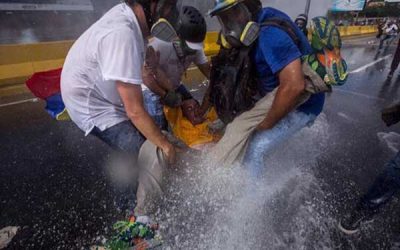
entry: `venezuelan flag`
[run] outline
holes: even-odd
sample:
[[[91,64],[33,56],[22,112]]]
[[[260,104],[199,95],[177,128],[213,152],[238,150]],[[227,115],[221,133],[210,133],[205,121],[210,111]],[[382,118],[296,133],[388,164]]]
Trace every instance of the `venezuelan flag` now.
[[[61,121],[66,120],[70,120],[69,116],[66,110],[61,96],[60,85],[61,74],[62,68],[43,72],[38,72],[34,74],[26,81],[26,85],[35,96],[47,102],[45,108],[47,113],[55,119]]]

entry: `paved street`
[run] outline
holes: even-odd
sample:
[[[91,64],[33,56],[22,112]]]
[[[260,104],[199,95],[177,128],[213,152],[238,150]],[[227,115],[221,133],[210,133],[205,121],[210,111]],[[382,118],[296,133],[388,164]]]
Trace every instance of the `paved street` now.
[[[336,228],[337,221],[343,213],[354,205],[358,196],[365,191],[389,159],[394,156],[400,142],[400,127],[386,128],[380,118],[381,109],[395,101],[399,94],[400,79],[394,78],[391,83],[385,82],[394,47],[380,54],[376,54],[377,46],[374,37],[347,39],[343,52],[349,63],[351,74],[347,85],[336,89],[327,99],[324,111],[313,126],[302,131],[284,145],[279,146],[266,160],[265,174],[251,184],[245,168],[211,169],[205,164],[195,164],[188,162],[178,169],[171,169],[168,178],[168,188],[156,218],[161,224],[166,246],[174,249],[389,249],[400,241],[399,199],[395,200],[386,206],[383,212],[371,223],[362,227],[362,233],[352,237],[343,236]],[[0,228],[11,225],[23,227],[8,249],[81,249],[100,242],[111,233],[111,224],[125,215],[116,210],[113,203],[113,193],[106,169],[112,162],[113,154],[102,142],[90,136],[86,138],[71,122],[55,122],[44,112],[44,102],[34,100],[29,94],[0,99],[0,205]],[[201,92],[204,88],[195,82],[192,88]]]

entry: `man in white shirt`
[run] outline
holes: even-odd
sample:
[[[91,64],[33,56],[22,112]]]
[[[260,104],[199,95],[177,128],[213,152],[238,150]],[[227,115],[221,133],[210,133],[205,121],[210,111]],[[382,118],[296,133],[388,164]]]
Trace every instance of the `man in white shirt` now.
[[[150,43],[146,55],[146,64],[143,70],[143,78],[145,86],[143,90],[145,96],[148,96],[155,101],[147,103],[148,112],[154,117],[157,117],[157,120],[161,126],[166,126],[163,110],[163,104],[172,107],[181,106],[184,114],[194,125],[198,124],[202,122],[202,112],[198,103],[181,82],[182,76],[186,72],[190,65],[195,64],[206,77],[209,78],[210,72],[210,65],[204,51],[204,47],[203,43],[206,36],[207,28],[203,15],[195,8],[190,6],[183,6],[180,12],[178,19],[177,36],[173,42],[166,42],[155,38]]]
[[[383,48],[384,42],[387,41],[387,46],[388,46],[394,41],[397,36],[399,32],[399,28],[396,23],[392,20],[388,20],[383,28],[383,35],[381,41],[380,40],[379,50],[382,50]]]
[[[115,149],[129,154],[136,158],[143,142],[147,139],[162,149],[168,161],[172,163],[175,158],[175,148],[164,136],[149,114],[145,110],[142,92],[142,68],[144,60],[146,40],[150,33],[149,29],[159,17],[172,17],[177,15],[176,0],[127,0],[109,11],[86,31],[81,36],[74,44],[69,52],[64,65],[61,78],[61,91],[63,100],[71,118],[86,135],[93,134]]]

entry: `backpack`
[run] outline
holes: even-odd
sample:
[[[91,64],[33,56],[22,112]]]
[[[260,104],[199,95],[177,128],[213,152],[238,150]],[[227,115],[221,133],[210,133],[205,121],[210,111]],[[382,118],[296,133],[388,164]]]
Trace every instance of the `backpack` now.
[[[341,56],[341,50],[342,44],[339,31],[333,22],[324,17],[316,17],[311,20],[311,26],[310,33],[311,39],[310,43],[313,50],[313,53],[302,58],[303,64],[303,69],[306,79],[306,90],[311,93],[314,94],[321,92],[331,92],[333,86],[340,86],[346,83],[348,76],[348,70],[346,61]],[[296,31],[290,21],[282,18],[271,18],[262,23],[262,27],[269,26],[273,26],[284,30],[291,38],[298,47],[300,47],[300,39],[297,35]]]
[[[250,56],[251,47],[233,48],[225,48],[222,44],[219,53],[215,56],[211,58],[210,89],[210,101],[216,109],[218,116],[225,124],[229,123],[240,114],[253,108],[256,101],[254,97],[257,93],[257,79],[254,77],[255,73],[254,65]]]
[[[219,53],[211,59],[210,94],[210,101],[215,107],[219,118],[225,123],[229,123],[240,114],[253,108],[256,102],[255,97],[257,93],[257,81],[255,67],[250,56],[252,46],[240,48],[227,48],[221,46]],[[347,79],[347,64],[340,54],[340,50],[342,45],[339,31],[333,23],[324,17],[317,17],[312,19],[311,32],[311,45],[314,52],[302,58],[302,66],[306,81],[306,92],[313,94],[324,92],[331,92],[333,85],[343,85]],[[282,18],[270,18],[261,24],[261,27],[272,26],[282,29],[287,33],[299,48],[301,44],[301,40],[296,33],[296,29],[290,21]],[[219,44],[223,43],[223,38],[220,34]]]

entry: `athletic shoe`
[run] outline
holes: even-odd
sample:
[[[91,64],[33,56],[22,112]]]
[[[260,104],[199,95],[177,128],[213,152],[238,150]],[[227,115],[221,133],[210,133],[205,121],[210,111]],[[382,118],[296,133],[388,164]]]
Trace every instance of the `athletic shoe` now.
[[[374,213],[370,212],[356,209],[356,210],[352,211],[352,213],[345,215],[345,217],[339,222],[338,226],[339,230],[343,232],[344,234],[351,235],[358,233],[361,223],[366,222],[371,222],[373,221],[372,214]]]

